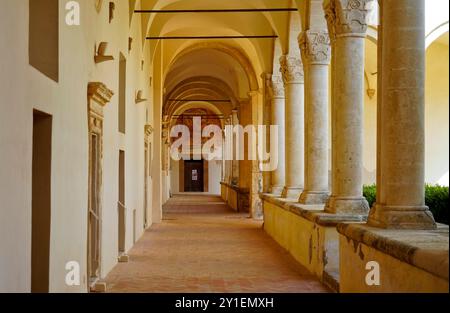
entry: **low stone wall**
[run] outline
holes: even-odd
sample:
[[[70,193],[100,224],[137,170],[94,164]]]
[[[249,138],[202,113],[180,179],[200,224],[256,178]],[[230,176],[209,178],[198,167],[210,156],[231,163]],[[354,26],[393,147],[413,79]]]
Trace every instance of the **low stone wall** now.
[[[438,229],[430,231],[418,230],[389,230],[370,227],[366,225],[351,225],[341,224],[337,226],[340,234],[340,288],[341,292],[449,292],[449,266],[448,262],[449,254],[449,228],[445,225],[438,225]],[[374,282],[372,272],[374,263],[378,268],[379,280]],[[365,279],[369,277],[369,284]]]
[[[366,226],[366,216],[340,215],[325,213],[322,206],[314,206],[302,205],[293,200],[282,199],[269,194],[262,194],[264,213],[264,230],[284,248],[301,264],[333,290],[345,293],[356,292],[448,292],[449,227],[441,224],[437,230],[388,230]],[[375,278],[373,264],[378,266],[379,284],[373,284]]]
[[[221,181],[221,197],[231,208],[237,212],[249,212],[249,190],[245,188],[241,188]]]
[[[345,220],[355,222],[361,222],[365,220],[366,216],[347,216],[343,215],[337,216],[333,214],[324,213],[324,205],[302,205],[293,200],[288,200],[275,197],[271,195],[260,195],[263,200],[264,214],[264,228],[267,233],[292,255],[296,260],[319,278],[323,282],[335,291],[339,291],[338,279],[339,269],[339,238],[336,225]]]

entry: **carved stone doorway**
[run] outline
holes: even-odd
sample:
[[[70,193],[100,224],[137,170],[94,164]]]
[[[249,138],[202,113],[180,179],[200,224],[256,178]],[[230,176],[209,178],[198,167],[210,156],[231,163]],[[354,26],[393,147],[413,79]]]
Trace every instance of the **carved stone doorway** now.
[[[103,108],[110,100],[114,93],[103,84],[97,82],[88,84],[88,110],[89,144],[89,170],[88,213],[88,217],[87,252],[88,290],[95,290],[95,286],[101,276],[101,242],[102,220],[102,186],[103,158]]]

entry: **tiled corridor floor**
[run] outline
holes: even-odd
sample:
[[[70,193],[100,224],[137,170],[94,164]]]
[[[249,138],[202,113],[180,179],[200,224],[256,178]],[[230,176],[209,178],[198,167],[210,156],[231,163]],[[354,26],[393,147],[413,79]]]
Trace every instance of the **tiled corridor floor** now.
[[[295,262],[287,252],[283,250],[263,231],[261,222],[252,221],[244,215],[232,212],[218,197],[208,196],[192,195],[190,196],[175,196],[164,208],[164,220],[162,224],[154,225],[138,242],[130,252],[130,262],[117,265],[106,279],[109,292],[200,292],[328,292],[318,280]]]

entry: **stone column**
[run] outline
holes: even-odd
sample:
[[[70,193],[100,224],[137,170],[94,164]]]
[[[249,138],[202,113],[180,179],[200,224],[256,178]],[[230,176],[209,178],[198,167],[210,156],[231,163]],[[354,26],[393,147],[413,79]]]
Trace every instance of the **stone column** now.
[[[260,143],[261,145],[263,144],[263,150],[267,151],[272,143],[271,140],[271,135],[272,115],[272,106],[271,93],[272,83],[271,85],[272,78],[272,74],[267,73],[263,73],[261,76],[264,82],[263,103],[262,121],[262,125],[264,125],[265,129],[264,143]],[[268,171],[262,170],[262,193],[271,193],[272,187],[272,172]],[[261,160],[260,165],[262,169],[268,164],[268,160]],[[272,154],[274,152],[270,151]]]
[[[227,132],[226,130],[225,151],[225,181],[227,184],[231,184],[232,178],[232,165],[231,167],[233,156],[233,132],[231,127],[230,129],[231,123],[231,121],[229,117],[225,119],[225,125]]]
[[[272,181],[271,192],[272,194],[281,195],[285,184],[285,92],[281,75],[273,75],[271,79],[270,93],[272,114],[272,125],[278,125],[278,166],[276,170],[272,172]]]
[[[298,199],[304,187],[304,78],[303,67],[300,56],[293,56],[285,55],[280,58],[281,71],[283,78],[285,89],[285,101],[286,105],[285,110],[285,146],[286,150],[285,161],[285,186],[282,195],[285,198],[294,198]]]
[[[222,153],[221,172],[221,182],[225,182],[226,181],[225,177],[226,177],[226,138],[225,128],[226,124],[224,120],[223,123],[222,136]]]
[[[250,197],[251,217],[255,219],[261,219],[263,216],[262,202],[259,195],[262,191],[262,174],[260,170],[259,158],[256,155],[256,160],[251,160],[251,173],[252,181],[251,179]],[[251,100],[252,112],[252,124],[256,126],[262,124],[262,94],[260,90],[249,92],[249,96]],[[256,134],[256,149],[260,143],[258,140],[258,134]]]
[[[329,197],[328,162],[328,75],[331,52],[329,36],[327,31],[311,31],[309,30],[300,34],[299,41],[303,62],[305,69],[305,187],[303,192],[300,197],[300,203],[305,204],[325,204]]]
[[[382,2],[382,21],[383,25],[382,48],[382,57],[381,104],[379,108],[381,140],[379,144],[378,192],[378,202],[374,207],[369,217],[369,225],[386,228],[435,229],[436,225],[432,215],[425,203],[424,194],[424,95],[425,73],[425,0],[392,0]]]
[[[326,206],[326,211],[332,213],[344,213],[367,214],[369,210],[369,205],[362,193],[363,149],[363,116],[364,94],[364,71],[365,39],[367,28],[367,20],[374,0],[325,0],[324,7],[330,32],[335,36],[334,46],[334,63],[333,102],[333,114],[334,130],[332,146],[333,152],[333,194]]]
[[[232,174],[231,183],[234,185],[238,186],[239,184],[239,163],[238,156],[236,153],[236,148],[239,143],[238,142],[237,134],[233,131],[233,142],[234,154],[233,159],[231,162],[231,176]],[[233,108],[231,118],[230,116],[232,126],[234,128],[239,125],[238,110]]]

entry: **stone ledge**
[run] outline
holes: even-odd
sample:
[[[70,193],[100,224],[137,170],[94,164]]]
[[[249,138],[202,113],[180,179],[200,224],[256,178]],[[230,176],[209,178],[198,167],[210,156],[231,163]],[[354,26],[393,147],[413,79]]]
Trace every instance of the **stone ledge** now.
[[[324,205],[313,205],[293,204],[289,204],[288,206],[291,212],[292,212],[316,224],[327,227],[334,227],[341,223],[347,222],[350,223],[359,223],[366,222],[367,218],[367,215],[353,214],[338,214],[328,213],[324,211]]]
[[[260,194],[261,199],[268,202],[273,204],[283,209],[308,220],[319,225],[328,227],[332,227],[336,226],[341,223],[347,222],[356,223],[362,223],[367,221],[367,215],[341,214],[326,213],[324,210],[324,205],[307,205],[298,203],[298,201],[294,199],[279,198],[279,196],[271,194]]]
[[[338,224],[337,228],[338,232],[354,242],[355,247],[359,243],[361,243],[393,257],[437,276],[448,280],[449,276],[449,228],[447,225],[439,224],[437,230],[400,230],[384,229],[367,226],[366,224]]]
[[[280,195],[270,194],[265,193],[259,195],[262,200],[266,201],[275,205],[287,211],[289,211],[289,208],[286,206],[289,204],[294,204],[298,202],[298,200],[294,199],[289,199],[280,197]]]
[[[242,194],[249,194],[250,192],[249,188],[242,188],[238,186],[234,185],[224,182],[220,182],[220,184],[229,188],[233,190]]]

